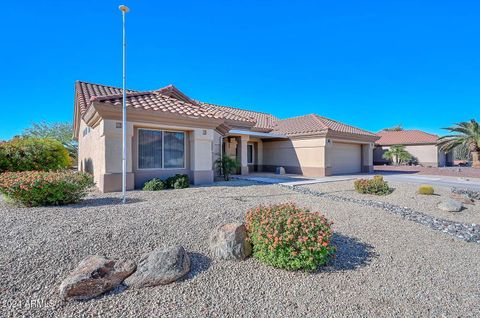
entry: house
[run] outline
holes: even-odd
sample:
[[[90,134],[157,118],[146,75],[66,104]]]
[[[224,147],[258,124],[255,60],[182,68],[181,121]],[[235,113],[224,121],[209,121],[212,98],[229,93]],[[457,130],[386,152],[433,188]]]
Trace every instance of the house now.
[[[389,161],[383,158],[383,154],[393,145],[404,145],[406,150],[413,156],[415,161],[420,165],[427,167],[439,167],[452,165],[453,161],[453,156],[452,152],[448,153],[441,151],[437,145],[438,136],[418,130],[404,130],[392,131],[384,130],[377,133],[380,138],[376,142],[374,152],[374,165],[381,165],[390,163]]]
[[[215,176],[214,161],[222,155],[227,155],[237,159],[240,164],[238,173],[245,174],[257,171],[273,172],[280,165],[289,173],[320,177],[332,175],[373,171],[373,144],[378,138],[375,134],[314,114],[282,120],[271,114],[201,102],[191,98],[171,85],[154,91],[127,90],[127,189],[138,188],[154,177],[165,178],[177,173],[188,174],[194,184],[212,183]],[[114,87],[77,81],[75,85],[74,120],[74,135],[78,140],[78,169],[92,173],[99,190],[106,192],[121,190],[122,152],[122,90]]]

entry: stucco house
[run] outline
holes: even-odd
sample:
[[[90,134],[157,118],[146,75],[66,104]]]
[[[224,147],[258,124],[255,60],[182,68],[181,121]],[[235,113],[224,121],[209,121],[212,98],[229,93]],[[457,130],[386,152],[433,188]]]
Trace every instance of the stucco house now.
[[[439,136],[418,130],[410,130],[388,131],[384,130],[377,133],[380,138],[375,142],[374,157],[374,164],[377,165],[389,164],[390,162],[383,158],[383,154],[393,145],[403,145],[408,152],[412,155],[419,165],[427,167],[439,167],[452,165],[453,161],[453,152],[446,153],[440,150],[437,143]]]
[[[378,138],[375,134],[314,114],[280,120],[271,114],[201,102],[190,98],[173,86],[151,91],[140,91],[128,90],[127,95],[127,189],[139,188],[148,180],[155,177],[165,178],[178,173],[188,174],[194,184],[212,183],[215,176],[214,161],[222,155],[227,155],[237,159],[240,164],[239,173],[246,174],[257,171],[274,171],[276,167],[283,166],[287,173],[302,174],[308,176],[320,176],[373,171],[373,144]],[[106,192],[121,190],[122,108],[122,92],[120,88],[77,81],[75,85],[74,120],[74,134],[78,141],[78,169],[92,173],[99,190]]]

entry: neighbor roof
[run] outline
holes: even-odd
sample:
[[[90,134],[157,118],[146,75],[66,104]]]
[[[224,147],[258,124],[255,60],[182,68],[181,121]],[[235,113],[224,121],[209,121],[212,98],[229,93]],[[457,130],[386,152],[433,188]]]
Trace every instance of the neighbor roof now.
[[[273,132],[289,136],[293,136],[312,135],[322,133],[327,133],[330,131],[350,134],[354,134],[368,136],[376,136],[373,133],[324,117],[314,114],[302,116],[277,121],[274,127]]]
[[[438,137],[437,135],[431,134],[418,130],[410,130],[390,131],[386,131],[384,130],[377,133],[380,138],[376,143],[380,145],[391,145],[414,144],[436,144]]]

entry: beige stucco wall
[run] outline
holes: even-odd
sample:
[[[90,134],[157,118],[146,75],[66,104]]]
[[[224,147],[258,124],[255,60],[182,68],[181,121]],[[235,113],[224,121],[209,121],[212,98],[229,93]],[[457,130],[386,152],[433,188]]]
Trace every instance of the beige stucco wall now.
[[[81,120],[79,131],[78,144],[78,170],[88,172],[93,174],[95,183],[100,186],[101,181],[100,176],[105,173],[105,139],[103,135],[103,129],[104,123],[102,120],[96,128],[90,128],[90,132],[83,137],[83,133],[87,126],[85,122]]]
[[[418,163],[424,166],[446,166],[445,154],[439,151],[437,145],[406,145],[405,150],[407,151],[418,160]],[[382,158],[382,154],[390,148],[389,146],[378,147],[377,146],[374,153],[374,158],[376,163],[387,163],[388,161]]]

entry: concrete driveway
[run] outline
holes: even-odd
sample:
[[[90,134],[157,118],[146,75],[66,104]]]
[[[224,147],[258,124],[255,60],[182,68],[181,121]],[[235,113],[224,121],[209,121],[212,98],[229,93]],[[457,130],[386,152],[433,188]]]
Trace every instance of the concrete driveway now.
[[[422,184],[426,184],[449,187],[455,187],[480,191],[480,179],[476,178],[467,178],[414,174],[391,172],[381,172],[381,173],[342,175],[332,176],[320,178],[310,178],[298,175],[277,175],[269,173],[254,173],[247,175],[238,175],[233,177],[239,179],[272,184],[281,184],[293,186],[297,186],[309,184],[353,180],[359,178],[367,178],[378,174],[383,175],[386,181]]]

